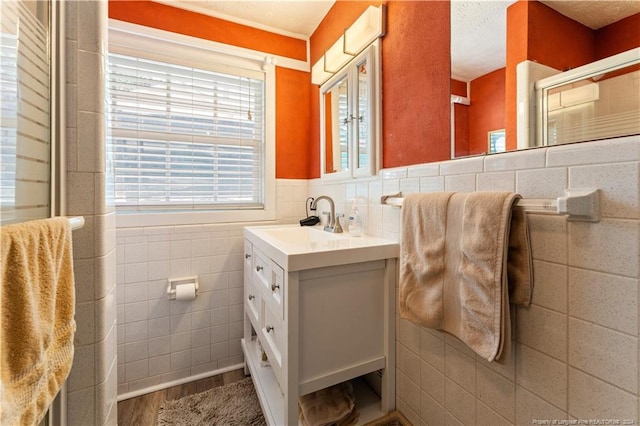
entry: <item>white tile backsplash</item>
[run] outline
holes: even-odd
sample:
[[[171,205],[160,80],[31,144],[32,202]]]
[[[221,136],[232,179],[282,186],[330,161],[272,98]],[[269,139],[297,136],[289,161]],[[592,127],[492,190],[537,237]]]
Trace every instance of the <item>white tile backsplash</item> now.
[[[638,339],[634,337],[584,321],[571,318],[569,325],[570,336],[569,353],[569,363],[573,366],[602,380],[611,383],[615,383],[621,388],[629,392],[638,393]]]
[[[520,193],[525,198],[554,198],[564,195],[564,191],[567,187],[567,168],[550,168],[526,170],[518,170],[516,173],[516,192]]]
[[[458,175],[483,172],[484,166],[485,156],[480,156],[478,157],[460,159],[453,161],[448,161],[440,163],[440,175]]]
[[[515,171],[504,171],[502,172],[490,172],[479,174],[477,176],[477,191],[506,191],[515,192]]]
[[[514,333],[511,358],[504,364],[490,363],[476,356],[462,343],[439,331],[419,327],[398,319],[397,340],[399,352],[396,407],[415,424],[508,424],[531,425],[533,420],[614,419],[638,421],[638,352],[640,209],[640,136],[613,140],[565,145],[419,165],[383,171],[377,180],[368,182],[369,217],[364,224],[366,233],[398,240],[401,235],[401,209],[380,205],[380,195],[388,195],[400,189],[415,190],[415,178],[419,178],[421,192],[454,191],[516,191],[526,198],[556,198],[569,188],[600,188],[603,219],[599,223],[569,222],[564,216],[528,215],[534,263],[534,286],[531,307],[517,309],[512,328]],[[326,185],[318,179],[310,182],[310,194],[337,193],[336,184]],[[420,358],[420,378],[414,376],[415,355]],[[342,192],[352,194],[353,188]]]
[[[613,164],[623,162],[636,161],[640,161],[640,144],[637,136],[630,136],[621,138],[604,141],[557,146],[546,150],[547,160],[547,167],[554,167],[559,166],[564,167],[578,165],[603,164]]]
[[[599,188],[601,192],[601,213],[603,217],[612,218],[619,218],[640,219],[640,192],[633,190],[640,179],[640,162],[627,162],[629,163],[605,164],[573,167],[569,168],[569,185],[573,188]]]
[[[638,277],[640,253],[639,249],[640,233],[640,220],[618,220],[602,219],[597,226],[583,222],[573,222],[569,224],[569,265],[630,277]]]
[[[118,358],[119,366],[125,377],[120,378],[118,392],[122,394],[135,391],[142,392],[147,387],[202,373],[214,374],[217,369],[242,362],[240,345],[243,323],[243,247],[242,224],[208,224],[206,225],[127,228],[117,229],[117,264],[119,329],[123,331],[119,339],[123,356]],[[278,222],[294,222],[305,216],[305,202],[308,192],[308,183],[304,180],[278,180],[279,207],[286,203],[289,214],[278,208]],[[199,291],[196,299],[189,301],[169,301],[166,294],[167,280],[191,275],[199,276]],[[142,366],[144,360],[144,367],[134,373],[131,366]]]
[[[116,291],[116,274],[124,278],[124,268],[116,268],[116,256],[124,261],[124,254],[116,253],[115,215],[109,200],[113,199],[112,188],[106,182],[112,179],[111,172],[105,168],[105,143],[104,88],[95,82],[103,79],[106,44],[97,41],[105,40],[108,6],[105,2],[68,3],[65,10],[66,96],[65,146],[67,155],[66,170],[66,213],[85,217],[85,227],[73,232],[75,282],[77,290],[77,307],[75,317],[78,327],[73,366],[69,378],[67,422],[70,426],[92,424],[99,425],[116,424],[117,411],[116,406],[117,373],[116,360],[119,342],[125,343],[125,326],[115,326],[118,315],[116,292],[124,296],[124,291]]]
[[[592,322],[634,336],[638,336],[638,290],[639,286],[638,279],[603,273],[576,268],[569,268],[568,304],[569,314],[573,317]],[[595,305],[599,309],[593,309]]]
[[[638,407],[638,400],[637,393],[629,393],[611,384],[598,379],[570,366],[569,371],[569,393],[568,402],[569,406],[568,413],[572,418],[589,419],[624,419],[630,424],[637,423]]]
[[[521,170],[545,167],[545,159],[546,149],[531,149],[526,151],[514,152],[509,152],[499,155],[490,155],[485,158],[484,171],[489,172],[512,170]]]

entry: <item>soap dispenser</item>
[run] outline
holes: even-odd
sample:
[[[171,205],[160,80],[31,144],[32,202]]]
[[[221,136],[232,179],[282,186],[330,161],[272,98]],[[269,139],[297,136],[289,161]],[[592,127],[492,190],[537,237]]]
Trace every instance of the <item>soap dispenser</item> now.
[[[350,213],[348,218],[349,228],[349,232],[351,236],[358,237],[362,236],[362,222],[361,217],[358,211],[356,203],[356,198],[353,201],[351,213]]]

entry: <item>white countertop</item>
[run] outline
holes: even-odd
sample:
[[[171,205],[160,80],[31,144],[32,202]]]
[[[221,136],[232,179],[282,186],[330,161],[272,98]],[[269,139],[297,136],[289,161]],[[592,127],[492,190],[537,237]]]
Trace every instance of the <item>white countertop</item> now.
[[[346,233],[335,234],[324,231],[321,226],[305,227],[294,225],[253,226],[244,228],[244,237],[257,247],[287,271],[296,271],[315,268],[340,265],[384,259],[399,257],[399,244],[389,240],[364,235],[360,237],[354,237]]]

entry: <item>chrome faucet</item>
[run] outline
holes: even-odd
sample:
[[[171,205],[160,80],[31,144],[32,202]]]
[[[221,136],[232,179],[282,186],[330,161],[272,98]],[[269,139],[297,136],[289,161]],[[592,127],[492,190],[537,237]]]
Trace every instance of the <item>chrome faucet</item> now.
[[[329,203],[330,207],[330,212],[322,212],[328,215],[328,219],[323,229],[328,232],[335,233],[343,233],[339,218],[345,216],[342,214],[336,216],[335,211],[335,205],[333,200],[328,196],[323,195],[316,198],[311,202],[310,209],[315,211],[317,208],[317,202],[323,199]]]

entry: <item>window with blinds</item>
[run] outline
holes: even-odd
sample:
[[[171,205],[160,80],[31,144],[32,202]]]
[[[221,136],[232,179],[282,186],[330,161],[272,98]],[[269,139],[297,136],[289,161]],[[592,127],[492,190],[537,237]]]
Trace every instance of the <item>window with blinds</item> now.
[[[111,156],[115,171],[115,204],[121,210],[177,209],[182,210],[207,209],[262,209],[265,201],[265,83],[258,73],[248,74],[243,70],[227,66],[220,71],[119,53],[110,53],[108,57],[108,76],[109,122]]]

